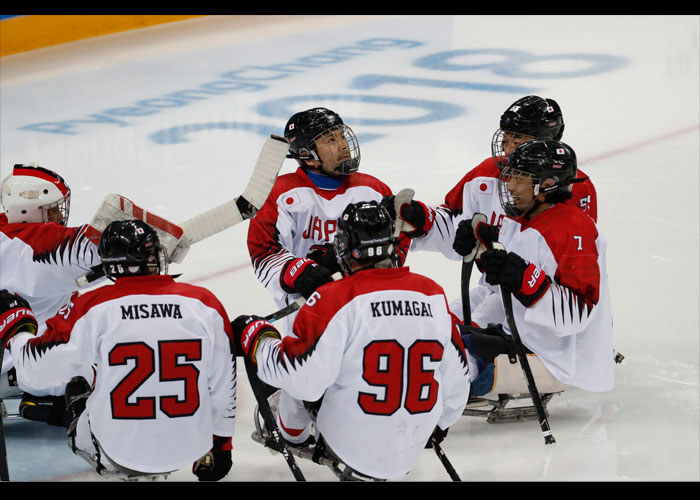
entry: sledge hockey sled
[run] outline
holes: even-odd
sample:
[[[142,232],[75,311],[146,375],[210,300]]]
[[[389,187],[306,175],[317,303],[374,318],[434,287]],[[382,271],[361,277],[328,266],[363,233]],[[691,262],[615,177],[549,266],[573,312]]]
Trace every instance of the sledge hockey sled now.
[[[297,445],[287,442],[285,444],[288,452],[299,458],[312,461],[317,464],[328,467],[341,481],[352,481],[356,482],[377,481],[385,481],[385,480],[370,477],[360,473],[348,466],[335,456],[325,445],[322,439],[320,443],[315,441],[313,437],[315,434],[315,424],[312,424],[312,439],[308,440],[301,445]],[[251,436],[254,441],[264,446],[273,454],[284,453],[279,444],[272,437],[265,426],[257,405],[254,411],[254,418],[255,430]]]
[[[494,359],[494,379],[492,389],[482,397],[470,397],[468,402],[463,412],[463,416],[471,416],[486,417],[488,423],[495,423],[507,421],[521,420],[538,417],[536,409],[532,402],[526,380],[518,363],[507,354],[501,354]],[[553,377],[535,354],[528,354],[528,360],[533,374],[546,416],[550,416],[546,406],[554,395],[562,393],[568,386]],[[522,404],[524,400],[529,401],[530,405]]]

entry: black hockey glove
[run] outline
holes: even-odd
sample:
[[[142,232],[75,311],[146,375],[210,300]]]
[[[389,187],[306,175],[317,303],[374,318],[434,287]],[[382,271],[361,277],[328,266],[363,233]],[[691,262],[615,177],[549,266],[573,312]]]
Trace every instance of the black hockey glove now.
[[[499,285],[507,291],[512,293],[526,308],[535,304],[547,291],[551,283],[551,279],[538,267],[524,260],[517,254],[503,250],[490,249],[482,254],[481,259],[486,282],[492,285]]]
[[[232,467],[232,451],[231,437],[221,437],[213,435],[214,445],[210,451],[194,463],[192,469],[193,474],[197,476],[199,481],[218,481],[226,476]]]
[[[279,331],[268,321],[258,316],[252,316],[240,315],[231,324],[237,349],[242,355],[247,356],[255,365],[257,347],[259,340],[264,336],[269,336],[275,338],[281,338]]]
[[[38,328],[38,324],[29,303],[19,295],[13,294],[4,289],[0,291],[0,345],[5,348],[8,348],[8,342],[17,333],[26,331],[32,334],[36,334]]]
[[[341,271],[336,256],[333,243],[327,243],[324,245],[315,245],[311,246],[310,250],[306,257],[314,261],[327,270],[331,275]]]
[[[434,443],[439,445],[445,438],[447,434],[449,429],[442,430],[439,426],[436,426],[434,431],[426,444],[425,448],[432,448]]]
[[[498,240],[499,228],[482,222],[478,223],[475,230],[472,223],[472,219],[460,221],[458,226],[453,244],[453,248],[459,255],[464,256],[471,254],[478,242],[482,243],[486,249],[492,248],[492,243]]]
[[[282,269],[280,277],[281,286],[284,291],[288,293],[300,293],[306,300],[318,287],[333,280],[328,270],[307,258],[298,258],[287,262]]]
[[[425,236],[431,229],[435,221],[435,213],[432,208],[419,201],[411,200],[410,203],[403,203],[400,207],[399,211],[400,218],[399,222],[407,222],[411,227],[408,231],[401,231],[410,238],[419,238]],[[397,216],[395,208],[395,196],[384,196],[380,204],[386,207],[391,217],[396,220]]]

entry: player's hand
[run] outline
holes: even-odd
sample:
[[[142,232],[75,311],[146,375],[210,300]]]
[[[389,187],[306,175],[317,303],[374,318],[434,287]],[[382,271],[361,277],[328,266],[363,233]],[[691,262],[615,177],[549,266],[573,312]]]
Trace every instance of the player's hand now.
[[[333,280],[329,271],[312,260],[308,258],[299,258],[287,262],[282,269],[280,280],[282,288],[286,293],[300,293],[304,298],[308,299],[313,292],[320,286]]]
[[[193,474],[197,476],[199,481],[217,481],[225,477],[231,469],[232,463],[232,451],[231,437],[224,437],[214,436],[214,445],[210,451],[194,463],[192,469]]]
[[[492,285],[499,285],[507,291],[512,293],[525,307],[530,307],[540,299],[546,292],[551,284],[551,280],[544,271],[533,264],[526,261],[517,254],[503,250],[490,249],[482,254],[481,260],[486,282]]]
[[[449,429],[442,430],[439,426],[436,426],[435,429],[426,444],[425,448],[432,448],[434,444],[440,444],[445,438],[447,434]]]
[[[0,291],[0,343],[4,348],[8,348],[9,340],[16,334],[25,331],[35,335],[39,325],[29,304],[25,299],[18,295],[10,293],[7,289],[0,290]]]
[[[486,249],[492,248],[492,243],[498,239],[499,228],[482,222],[477,223],[476,228],[474,228],[472,219],[460,221],[458,226],[453,244],[453,248],[459,255],[464,256],[470,255],[478,243],[483,244]]]
[[[403,203],[399,208],[399,223],[405,222],[411,227],[407,230],[402,230],[403,233],[410,238],[419,238],[424,236],[429,232],[433,225],[435,220],[435,213],[432,208],[419,201],[412,200],[408,203]],[[395,208],[395,196],[384,196],[380,204],[386,207],[391,217],[396,220],[397,216]]]
[[[241,352],[251,360],[256,365],[256,352],[259,341],[263,336],[267,336],[279,339],[281,336],[278,330],[268,321],[258,316],[252,316],[240,315],[231,324],[234,337]]]
[[[314,245],[310,247],[310,250],[306,257],[314,261],[327,270],[332,275],[341,271],[336,255],[333,243],[327,243],[323,245]]]

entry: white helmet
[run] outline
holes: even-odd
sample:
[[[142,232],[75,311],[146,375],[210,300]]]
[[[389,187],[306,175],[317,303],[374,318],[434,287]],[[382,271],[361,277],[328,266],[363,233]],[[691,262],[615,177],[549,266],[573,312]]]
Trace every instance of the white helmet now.
[[[42,222],[56,222],[66,227],[69,214],[71,193],[70,189],[62,177],[50,170],[41,167],[34,163],[14,165],[13,173],[3,180],[1,188],[1,201],[9,223]]]

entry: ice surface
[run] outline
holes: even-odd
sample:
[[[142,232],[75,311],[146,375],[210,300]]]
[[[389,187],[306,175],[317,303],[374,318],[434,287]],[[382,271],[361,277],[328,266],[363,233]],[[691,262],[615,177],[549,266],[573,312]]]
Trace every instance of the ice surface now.
[[[358,135],[362,149],[361,170],[378,176],[395,190],[414,187],[417,199],[437,205],[464,173],[485,158],[501,112],[517,98],[531,93],[556,99],[564,111],[566,129],[563,140],[576,149],[581,169],[592,177],[598,192],[600,230],[608,237],[608,266],[615,323],[615,347],[627,357],[616,369],[617,388],[602,395],[571,389],[551,400],[549,421],[558,443],[546,447],[536,421],[493,424],[466,416],[451,428],[443,448],[464,481],[699,481],[699,253],[699,16],[527,16],[527,30],[520,16],[417,16],[363,17],[217,16],[72,43],[0,59],[0,175],[8,175],[14,163],[35,161],[62,174],[73,189],[71,224],[87,223],[107,192],[116,192],[169,219],[179,222],[240,194],[267,134],[279,133],[292,112],[321,104],[338,111]],[[246,223],[194,245],[185,261],[170,270],[215,292],[231,315],[273,312],[273,300],[254,277],[245,245]],[[18,481],[101,481],[68,447],[61,429],[15,419],[5,421],[11,478]],[[254,401],[241,367],[233,467],[226,481],[293,481],[282,456],[274,456],[250,439]],[[412,253],[407,264],[441,283],[451,299],[459,297],[459,264],[430,253]],[[414,470],[402,481],[450,481],[433,452],[426,450]],[[308,480],[336,480],[328,470],[310,462],[300,463]],[[177,482],[196,480],[187,468],[170,477]],[[283,171],[295,168],[290,160]]]

